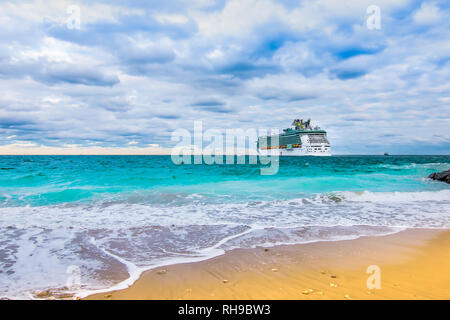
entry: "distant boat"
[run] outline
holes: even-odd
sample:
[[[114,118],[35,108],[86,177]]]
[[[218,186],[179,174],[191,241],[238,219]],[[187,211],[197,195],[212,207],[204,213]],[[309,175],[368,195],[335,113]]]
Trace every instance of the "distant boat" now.
[[[386,152],[385,151],[384,156],[389,156],[389,154],[390,153]]]

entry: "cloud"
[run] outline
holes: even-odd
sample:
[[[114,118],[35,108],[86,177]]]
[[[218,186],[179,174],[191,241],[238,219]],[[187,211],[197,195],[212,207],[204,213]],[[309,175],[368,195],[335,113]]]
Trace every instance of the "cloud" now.
[[[208,107],[215,106],[213,107],[220,106],[224,106],[225,104],[225,102],[213,99],[208,99],[206,100],[200,100],[192,104],[193,106],[204,107]]]
[[[243,60],[245,61],[241,61],[233,62],[227,65],[218,68],[217,73],[231,75],[236,77],[246,79],[256,77],[261,77],[267,74],[272,73],[277,73],[280,71],[278,66],[273,64],[257,63]]]
[[[50,85],[59,83],[80,84],[90,86],[114,86],[120,82],[118,76],[103,70],[104,68],[94,65],[78,64],[59,61],[52,61],[47,58],[25,58],[17,61],[16,57],[9,57],[9,59],[4,59],[3,64],[0,60],[0,77],[9,78],[20,78],[29,76],[36,81],[43,82]]]
[[[330,72],[334,75],[339,79],[344,80],[358,78],[365,75],[366,73],[367,72],[363,70],[351,69],[334,69]]]
[[[231,109],[227,107],[226,102],[213,98],[205,98],[207,99],[202,99],[195,102],[191,104],[194,108],[207,111],[219,113],[231,113],[232,111]]]
[[[438,7],[433,3],[432,3],[424,2],[426,3],[422,3],[420,9],[416,10],[413,16],[414,21],[419,24],[434,24],[438,23],[441,19],[441,13]]]
[[[349,47],[351,48],[346,48],[339,50],[334,53],[338,58],[342,59],[346,59],[361,55],[369,55],[376,54],[380,52],[385,48],[383,47],[377,47],[373,48],[369,47]]]
[[[163,119],[173,120],[178,119],[182,118],[181,117],[181,115],[175,114],[156,114],[156,117]]]
[[[310,93],[306,93],[299,91],[292,90],[287,90],[274,87],[267,87],[257,93],[258,97],[264,100],[273,100],[285,102],[293,102],[313,99],[316,97]]]
[[[37,75],[33,75],[36,79],[51,84],[53,84],[62,82],[72,84],[78,84],[100,86],[113,86],[119,83],[119,78],[115,75],[107,74],[95,69],[86,69],[76,65],[72,65],[56,63],[51,63],[47,67],[42,69]]]
[[[20,127],[26,125],[33,124],[34,122],[30,119],[25,118],[17,117],[13,115],[8,115],[10,116],[0,116],[0,128],[13,128]]]
[[[161,64],[167,63],[172,61],[175,59],[175,55],[173,51],[169,48],[163,48],[158,45],[154,45],[150,46],[140,47],[123,48],[120,54],[121,60],[128,64],[136,64],[140,65],[145,64],[150,64],[154,63]]]

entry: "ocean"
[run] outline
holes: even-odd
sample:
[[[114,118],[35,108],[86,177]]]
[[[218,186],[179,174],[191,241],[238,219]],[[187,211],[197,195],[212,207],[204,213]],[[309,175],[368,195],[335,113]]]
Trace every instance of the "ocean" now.
[[[390,234],[409,228],[450,228],[450,185],[427,179],[429,173],[450,169],[450,156],[368,156],[286,157],[280,159],[278,173],[274,175],[260,175],[260,164],[175,165],[169,156],[0,156],[0,298],[37,298],[36,292],[48,289],[84,296],[90,293],[127,287],[145,270],[169,264],[203,260],[233,249],[358,238],[362,236]]]

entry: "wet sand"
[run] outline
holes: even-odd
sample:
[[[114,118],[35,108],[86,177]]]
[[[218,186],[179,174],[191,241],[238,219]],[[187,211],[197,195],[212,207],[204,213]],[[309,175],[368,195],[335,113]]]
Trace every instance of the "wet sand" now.
[[[354,240],[278,246],[273,248],[237,249],[218,257],[199,262],[174,265],[145,272],[130,288],[117,291],[92,295],[85,299],[450,299],[450,230],[410,229],[396,234],[377,237],[364,237]],[[366,270],[370,266],[379,266],[381,289],[368,288],[367,283],[369,275]],[[376,279],[372,276],[370,284],[376,286]]]

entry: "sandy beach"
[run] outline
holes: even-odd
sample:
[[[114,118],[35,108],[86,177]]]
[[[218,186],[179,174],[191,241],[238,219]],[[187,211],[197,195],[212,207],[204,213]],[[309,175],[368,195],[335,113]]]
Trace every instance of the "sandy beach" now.
[[[450,299],[450,231],[431,229],[409,229],[396,234],[374,237],[363,237],[353,240],[318,242],[306,244],[277,246],[272,248],[236,249],[214,258],[200,262],[174,265],[145,272],[132,286],[124,290],[98,294],[87,297],[87,299]],[[380,288],[368,289],[367,280],[372,275],[370,284],[377,285],[373,274],[368,274],[367,269],[370,265],[380,269]]]

